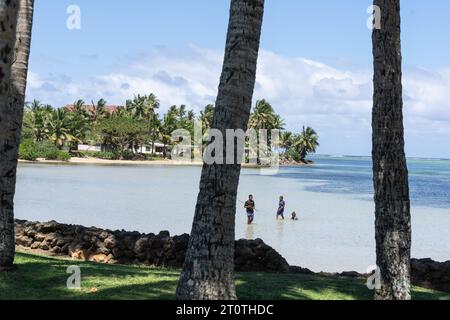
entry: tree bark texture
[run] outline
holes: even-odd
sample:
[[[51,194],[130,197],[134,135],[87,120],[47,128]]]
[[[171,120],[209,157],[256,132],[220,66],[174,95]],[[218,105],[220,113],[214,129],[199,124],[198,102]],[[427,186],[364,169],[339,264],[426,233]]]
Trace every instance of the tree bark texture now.
[[[200,186],[192,229],[186,258],[177,289],[177,298],[190,300],[225,299],[236,299],[234,280],[234,251],[236,198],[241,166],[236,160],[234,164],[223,164],[203,165]],[[246,132],[248,123],[255,82],[257,61],[264,8],[264,0],[232,0],[224,60],[212,128],[221,130],[225,140],[225,129],[242,129]],[[224,160],[226,157],[226,140],[224,144]]]
[[[408,172],[404,147],[403,109],[402,90],[402,62],[400,32],[401,28],[400,9],[400,0],[375,0],[373,4],[381,8],[381,29],[374,29],[373,34],[374,80],[373,110],[372,123],[373,134],[372,141],[373,173],[375,212],[376,256],[381,275],[381,288],[375,292],[375,299],[386,299],[405,300],[410,299],[410,269],[411,227]]]
[[[0,2],[2,7],[0,20],[1,30],[1,61],[0,66],[1,70],[0,99],[0,270],[12,270],[15,252],[14,229],[14,200],[18,151],[20,140],[27,78],[33,16],[34,0],[7,0]]]

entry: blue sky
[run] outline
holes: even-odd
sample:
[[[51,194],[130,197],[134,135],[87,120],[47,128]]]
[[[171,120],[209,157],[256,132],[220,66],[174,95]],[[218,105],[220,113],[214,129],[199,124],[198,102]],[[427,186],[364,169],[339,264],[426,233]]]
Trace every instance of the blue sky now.
[[[30,82],[27,99],[37,99],[58,107],[79,98],[89,101],[103,97],[112,104],[121,104],[134,93],[155,93],[160,97],[163,111],[172,104],[184,103],[197,110],[214,100],[218,81],[228,19],[229,0],[167,0],[163,1],[135,0],[127,2],[110,0],[50,0],[36,2],[35,20],[30,67]],[[319,153],[366,155],[370,153],[371,45],[370,31],[366,27],[368,0],[266,0],[266,5],[255,99],[267,98],[286,120],[288,129],[298,130],[302,124],[312,125],[320,134],[322,143]],[[402,5],[402,16],[405,99],[405,123],[407,131],[407,151],[409,156],[438,157],[450,158],[450,116],[448,111],[450,78],[450,42],[448,42],[450,2],[445,0],[403,0]],[[81,10],[81,30],[68,30],[66,26],[68,5],[78,5]]]

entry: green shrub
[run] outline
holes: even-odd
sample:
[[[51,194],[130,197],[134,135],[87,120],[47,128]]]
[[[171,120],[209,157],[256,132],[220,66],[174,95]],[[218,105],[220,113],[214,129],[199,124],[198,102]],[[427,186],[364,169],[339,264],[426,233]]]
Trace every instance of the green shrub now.
[[[297,161],[295,162],[300,162],[302,161],[300,153],[294,149],[291,149],[286,152],[286,157],[290,160]]]
[[[27,139],[22,141],[19,147],[19,159],[30,161],[34,161],[38,158],[44,158],[47,160],[53,160],[68,161],[71,157],[69,153],[64,151],[59,150],[52,142],[48,141],[44,141],[36,142],[30,139]]]
[[[44,158],[47,160],[58,160],[59,154],[60,154],[60,150],[56,148],[57,149],[51,149],[47,150],[44,154]]]
[[[110,160],[114,160],[119,158],[119,156],[113,152],[108,152],[84,151],[80,151],[76,153],[79,155],[79,156],[84,158],[89,157],[101,159]]]
[[[134,154],[132,151],[128,150],[124,150],[121,155],[122,159],[125,160],[133,160],[135,155]]]
[[[112,152],[97,152],[96,157],[102,159],[108,160],[112,160],[117,159],[117,155]]]
[[[65,151],[59,151],[57,158],[57,160],[64,161],[69,161],[71,157],[70,153]]]
[[[39,158],[47,158],[47,154],[56,154],[59,150],[55,145],[55,144],[50,141],[46,140],[47,141],[41,141],[35,142],[35,150],[37,153]]]
[[[35,145],[34,141],[30,139],[25,139],[27,140],[23,140],[19,147],[19,159],[30,161],[34,161],[38,158],[38,154],[35,149]]]
[[[69,161],[71,157],[69,152],[63,151],[60,150],[56,148],[57,149],[53,149],[47,150],[47,152],[45,154],[45,159],[48,160],[54,160],[65,161]]]

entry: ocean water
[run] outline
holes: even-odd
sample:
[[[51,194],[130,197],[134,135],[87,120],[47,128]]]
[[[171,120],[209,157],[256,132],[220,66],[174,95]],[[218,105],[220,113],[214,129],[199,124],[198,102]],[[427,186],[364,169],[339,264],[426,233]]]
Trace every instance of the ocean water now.
[[[261,238],[284,256],[289,263],[309,268],[315,271],[335,271],[354,270],[362,272],[375,263],[374,220],[372,194],[371,158],[319,156],[315,158],[316,164],[308,167],[282,167],[276,176],[263,176],[258,169],[243,169],[238,194],[239,201],[245,201],[248,194],[254,194],[257,210],[254,225],[246,225],[246,216],[241,202],[237,202],[236,227],[236,238]],[[16,217],[23,219],[45,221],[53,219],[65,223],[72,223],[114,229],[136,230],[143,232],[157,232],[168,229],[172,234],[189,233],[191,228],[201,168],[197,167],[68,165],[21,164],[19,168],[16,198]],[[439,261],[450,260],[450,160],[437,160],[410,159],[409,163],[412,210],[413,242],[413,256],[419,258],[430,257]],[[299,216],[299,221],[276,221],[275,217],[279,195],[284,195],[286,200],[286,215],[295,210]]]

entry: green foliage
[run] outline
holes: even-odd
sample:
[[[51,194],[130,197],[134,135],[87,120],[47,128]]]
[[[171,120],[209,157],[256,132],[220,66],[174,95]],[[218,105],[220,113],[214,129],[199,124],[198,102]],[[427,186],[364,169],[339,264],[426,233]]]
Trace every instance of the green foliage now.
[[[121,155],[123,160],[133,160],[135,156],[135,154],[130,150],[123,150]]]
[[[78,152],[77,153],[79,157],[85,158],[89,157],[101,159],[110,160],[115,160],[119,158],[120,156],[113,152],[109,152],[101,151],[103,152],[89,151],[80,151]]]
[[[315,153],[317,148],[319,145],[319,137],[314,129],[310,127],[303,127],[301,134],[294,134],[290,132],[282,132],[280,142],[281,147],[285,149],[285,151],[283,155],[285,158],[299,162],[304,162],[308,154]]]
[[[58,160],[59,155],[60,151],[59,149],[52,149],[54,148],[47,150],[44,154],[44,158],[47,160]]]
[[[206,106],[197,118],[193,110],[189,110],[185,105],[172,105],[166,113],[161,115],[156,112],[161,104],[154,94],[144,95],[138,95],[126,101],[126,106],[111,110],[106,108],[106,101],[102,99],[87,106],[83,100],[78,100],[69,108],[54,109],[48,105],[44,105],[36,100],[26,106],[22,135],[22,139],[31,139],[37,142],[35,148],[38,157],[53,158],[57,157],[57,152],[47,143],[55,145],[59,150],[68,147],[69,151],[76,150],[79,144],[101,144],[108,147],[111,152],[90,154],[78,153],[82,156],[89,156],[104,159],[146,159],[148,155],[138,155],[139,148],[144,145],[152,145],[156,142],[162,142],[164,159],[170,154],[170,149],[178,142],[172,140],[172,133],[178,129],[187,130],[193,138],[195,120],[200,121],[205,140],[206,136],[206,130],[211,128],[213,120],[215,107],[211,104]],[[282,156],[297,161],[304,161],[308,154],[314,153],[319,145],[317,133],[310,127],[304,128],[298,135],[284,130],[284,121],[275,111],[271,104],[265,100],[258,100],[255,105],[249,119],[249,128],[270,130],[277,129],[281,132],[281,148],[285,150]],[[21,157],[31,159],[35,158],[36,154],[23,147]],[[272,144],[270,134],[268,140],[269,148]],[[203,141],[204,148],[209,142]]]
[[[35,149],[37,153],[39,158],[46,158],[46,156],[47,152],[51,151],[55,152],[60,150],[55,146],[55,144],[48,140],[44,140],[46,141],[39,141],[35,143]]]
[[[69,152],[59,150],[52,142],[48,141],[44,141],[36,142],[31,139],[24,139],[21,143],[19,147],[19,159],[30,161],[34,161],[39,158],[45,158],[46,160],[50,160],[69,161],[71,157]]]
[[[122,156],[127,156],[127,151],[133,146],[140,145],[149,141],[147,123],[143,120],[134,119],[125,113],[117,113],[110,117],[102,120],[99,124],[97,129],[101,137],[104,144],[108,144],[112,146],[114,150]]]
[[[256,130],[263,129],[271,130],[275,129],[282,130],[285,124],[280,115],[276,114],[273,108],[270,103],[263,99],[256,102],[255,108],[254,109],[250,116],[249,123],[249,127]]]
[[[288,150],[287,150],[285,154],[285,157],[290,160],[292,160],[296,162],[300,162],[304,160],[301,155],[296,149],[292,148]]]
[[[30,161],[35,161],[38,157],[38,153],[36,152],[36,148],[35,143],[33,140],[29,139],[24,139],[20,145],[19,148],[19,159]]]
[[[63,151],[59,151],[59,153],[57,157],[57,160],[62,161],[69,161],[71,158],[71,156],[69,152]]]

